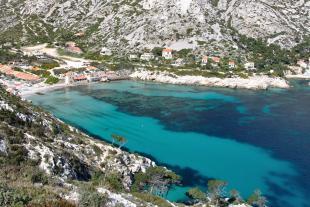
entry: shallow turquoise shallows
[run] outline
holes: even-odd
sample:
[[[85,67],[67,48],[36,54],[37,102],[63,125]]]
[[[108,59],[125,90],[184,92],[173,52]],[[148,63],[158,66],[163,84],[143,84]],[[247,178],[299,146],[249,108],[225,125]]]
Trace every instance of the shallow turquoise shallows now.
[[[279,90],[258,92],[242,90],[216,89],[127,81],[104,84],[94,84],[49,92],[43,95],[35,95],[29,98],[36,104],[42,106],[61,119],[101,139],[111,141],[111,134],[115,133],[125,136],[128,141],[125,146],[129,151],[141,153],[174,170],[182,176],[184,181],[184,186],[170,191],[167,196],[172,201],[186,200],[185,192],[190,187],[196,186],[205,187],[207,179],[214,178],[225,180],[229,182],[229,189],[234,188],[238,189],[244,197],[248,196],[257,188],[264,192],[270,201],[270,205],[274,207],[309,207],[308,203],[305,197],[309,191],[308,183],[309,179],[309,158],[300,159],[300,157],[309,155],[309,131],[306,127],[310,122],[308,105],[297,101],[294,107],[296,96],[306,102],[310,100],[308,88],[292,90]],[[294,113],[296,117],[290,116]]]

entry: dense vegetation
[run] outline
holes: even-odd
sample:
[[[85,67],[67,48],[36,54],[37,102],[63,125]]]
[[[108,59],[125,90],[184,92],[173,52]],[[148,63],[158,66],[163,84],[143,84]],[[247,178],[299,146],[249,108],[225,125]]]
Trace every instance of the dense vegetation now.
[[[59,82],[59,79],[56,77],[52,76],[48,76],[45,82],[45,83],[50,84],[50,85],[55,84]]]
[[[278,45],[272,44],[268,44],[265,40],[259,39],[249,38],[243,35],[241,35],[238,42],[240,48],[245,50],[248,54],[248,59],[255,62],[255,67],[260,71],[265,71],[274,70],[278,75],[282,76],[284,70],[287,70],[287,65],[295,65],[298,59],[303,58],[309,58],[310,46],[310,37],[305,37],[304,41],[291,49],[283,49]]]
[[[263,196],[259,190],[256,190],[246,201],[242,199],[242,198],[237,190],[233,189],[229,192],[229,194],[226,192],[225,187],[227,186],[227,182],[220,180],[209,180],[207,183],[207,192],[204,192],[200,190],[200,189],[196,187],[191,189],[187,192],[187,196],[192,199],[192,202],[195,203],[199,202],[221,207],[225,207],[229,205],[230,204],[238,204],[247,203],[252,206],[261,207],[265,207],[267,203],[267,199]]]

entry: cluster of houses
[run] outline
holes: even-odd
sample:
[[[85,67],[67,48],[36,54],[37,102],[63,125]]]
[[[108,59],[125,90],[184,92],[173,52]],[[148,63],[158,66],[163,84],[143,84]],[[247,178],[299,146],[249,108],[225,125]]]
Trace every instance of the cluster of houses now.
[[[119,78],[119,76],[116,72],[112,71],[102,71],[93,66],[87,66],[84,71],[80,72],[76,72],[70,71],[59,77],[65,79],[65,84],[69,85],[76,82],[96,82],[100,81],[102,82],[106,82],[110,80],[115,80]]]
[[[216,67],[217,66],[218,66],[221,60],[221,58],[220,57],[212,56],[203,56],[201,60],[201,65],[204,66],[208,64],[208,62],[212,62],[212,66]],[[166,60],[173,60],[173,50],[170,48],[164,48],[162,51],[162,58],[164,58]],[[144,53],[140,56],[140,60],[146,61],[150,61],[156,58],[153,53]],[[177,67],[182,66],[186,63],[184,59],[180,58],[178,58],[172,62],[172,66],[173,66]],[[243,65],[245,69],[250,71],[252,70],[256,70],[254,62],[247,62]],[[230,69],[232,69],[236,68],[236,64],[234,60],[229,60],[228,65]],[[129,57],[130,60],[135,60],[139,59],[138,55],[134,54],[130,54]]]
[[[11,93],[17,95],[19,91],[23,90],[30,87],[34,84],[41,82],[41,80],[39,76],[32,74],[13,70],[11,66],[5,65],[0,64],[0,84],[6,87],[6,90]]]
[[[207,56],[203,56],[201,63],[202,66],[206,65],[211,59],[212,63],[212,66],[216,66],[220,63],[221,59],[220,57],[212,56],[211,57]],[[231,60],[229,60],[228,65],[230,69],[234,69],[236,66],[236,65],[235,61]],[[249,64],[247,68],[248,70],[255,69],[254,66],[254,62],[252,66],[252,64]]]
[[[135,60],[150,61],[154,60],[158,60],[158,58],[154,54],[150,52],[148,52],[141,54],[140,57],[136,54],[129,54],[128,59],[132,61]],[[217,66],[218,66],[221,60],[221,58],[216,56],[203,56],[201,60],[201,65],[204,66],[211,60],[212,60],[212,66],[216,67]],[[72,53],[81,54],[82,50],[78,47],[76,45],[74,42],[67,42],[66,45],[66,50]],[[174,58],[173,53],[173,49],[171,48],[164,48],[162,51],[162,57],[166,60],[173,60]],[[179,59],[174,60],[171,65],[175,67],[179,67],[185,65],[185,60],[181,58],[177,58]],[[108,48],[107,47],[103,47],[100,51],[100,55],[107,56],[111,56],[113,55],[112,51]],[[247,62],[244,64],[244,68],[249,71],[253,71],[256,70],[254,62]],[[232,69],[236,68],[236,64],[234,60],[229,60],[228,65],[230,69]]]
[[[39,81],[40,79],[40,77],[36,75],[19,71],[16,71],[12,69],[13,68],[7,65],[4,65],[0,64],[0,71],[1,73],[7,75],[5,76],[10,76],[15,78],[18,79],[31,82],[34,83]]]

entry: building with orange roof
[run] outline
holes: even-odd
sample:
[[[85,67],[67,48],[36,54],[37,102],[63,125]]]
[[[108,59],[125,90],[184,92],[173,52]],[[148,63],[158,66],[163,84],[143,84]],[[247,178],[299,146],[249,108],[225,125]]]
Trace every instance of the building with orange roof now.
[[[229,66],[229,68],[235,68],[235,61],[231,60],[230,60],[228,64]]]
[[[163,56],[166,60],[170,59],[173,59],[173,55],[172,54],[173,50],[170,48],[167,48],[163,49],[162,54],[162,58]]]
[[[68,52],[76,53],[77,54],[81,54],[82,52],[82,50],[78,47],[77,47],[75,42],[70,41],[65,43],[66,49]]]
[[[13,75],[16,77],[16,78],[28,81],[38,81],[40,79],[37,75],[25,73],[23,72],[18,72]]]
[[[4,75],[12,76],[16,78],[21,79],[27,81],[38,81],[40,79],[39,76],[32,74],[27,73],[18,71],[14,71],[10,66],[4,65],[0,65],[0,72],[6,74]]]
[[[216,63],[220,63],[220,57],[214,57],[216,56],[212,57],[211,56],[212,61]]]
[[[87,76],[85,75],[78,75],[72,78],[74,79],[72,80],[77,81],[82,81],[87,80]]]
[[[80,54],[82,53],[82,50],[78,47],[74,46],[76,47],[69,47],[65,48],[68,49],[66,50],[73,53]]]
[[[97,70],[97,67],[93,66],[87,66],[86,69],[89,70]]]

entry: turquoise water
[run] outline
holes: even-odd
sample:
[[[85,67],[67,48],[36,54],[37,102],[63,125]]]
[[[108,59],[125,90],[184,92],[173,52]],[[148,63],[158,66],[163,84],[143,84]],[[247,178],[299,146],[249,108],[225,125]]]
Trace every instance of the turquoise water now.
[[[128,140],[125,146],[129,151],[141,153],[174,170],[183,177],[183,187],[179,187],[169,192],[168,199],[175,201],[186,200],[185,192],[189,187],[198,186],[204,186],[209,178],[223,179],[229,182],[229,188],[237,188],[245,198],[259,187],[269,198],[271,206],[304,207],[309,207],[305,196],[309,193],[309,151],[310,147],[308,127],[310,120],[308,105],[310,98],[308,88],[296,90],[277,90],[266,92],[259,92],[240,90],[216,89],[127,81],[104,84],[97,84],[53,91],[43,95],[35,95],[29,98],[36,104],[42,106],[61,119],[101,139],[111,141],[110,135],[114,133],[125,136]],[[305,101],[301,108],[295,108],[292,104],[296,102]],[[302,100],[296,101],[296,97]]]

